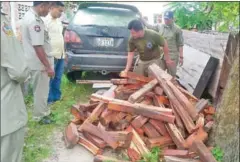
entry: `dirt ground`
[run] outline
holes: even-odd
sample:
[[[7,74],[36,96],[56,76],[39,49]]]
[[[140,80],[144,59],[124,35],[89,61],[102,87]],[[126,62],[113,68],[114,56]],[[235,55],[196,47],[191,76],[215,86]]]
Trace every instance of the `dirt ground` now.
[[[80,145],[76,145],[75,147],[71,149],[67,149],[65,146],[63,139],[63,133],[60,131],[62,130],[58,130],[54,132],[52,136],[52,142],[51,147],[53,152],[51,156],[43,161],[44,162],[93,162],[94,157],[90,152]],[[114,152],[113,150],[109,149],[105,149],[103,155],[104,155],[117,158],[119,159],[123,159],[124,158],[121,152]]]
[[[52,156],[42,162],[93,162],[93,155],[87,150],[81,146],[80,145],[76,145],[75,147],[71,149],[67,149],[64,144],[63,137],[62,139],[63,135],[62,133],[60,130],[56,131],[55,131],[52,137],[52,147],[53,151]]]

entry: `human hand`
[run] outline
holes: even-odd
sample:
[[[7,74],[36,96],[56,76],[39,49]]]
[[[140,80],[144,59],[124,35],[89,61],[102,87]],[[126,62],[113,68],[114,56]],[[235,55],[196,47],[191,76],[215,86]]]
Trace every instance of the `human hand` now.
[[[173,62],[169,57],[169,59],[165,59],[167,60],[165,61],[167,66],[170,67],[174,66],[175,64],[174,60]]]
[[[180,57],[179,60],[179,65],[182,66],[183,64],[183,57]]]
[[[55,74],[54,70],[50,67],[46,69],[47,73],[50,78],[53,78]]]
[[[128,70],[124,69],[126,70],[121,71],[120,76],[121,77],[127,77]]]

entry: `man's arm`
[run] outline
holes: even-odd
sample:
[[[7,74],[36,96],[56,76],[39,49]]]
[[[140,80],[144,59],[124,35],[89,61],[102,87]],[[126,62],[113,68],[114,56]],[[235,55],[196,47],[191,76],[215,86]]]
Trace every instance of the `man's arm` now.
[[[126,66],[124,72],[128,72],[130,69],[132,65],[134,56],[134,52],[136,48],[136,47],[132,41],[132,38],[129,39],[128,48],[128,52],[129,50],[128,54]]]
[[[124,71],[127,72],[129,71],[132,65],[134,56],[134,52],[128,52],[127,62],[126,67]]]
[[[179,57],[179,62],[180,66],[183,65],[183,47],[184,43],[183,34],[181,29],[180,28],[177,32],[177,36],[176,34],[177,38],[176,36],[177,40],[177,44],[179,51],[180,57],[179,55],[180,59]]]
[[[47,58],[47,55],[43,47],[44,43],[44,25],[43,25],[39,23],[33,22],[34,23],[30,24],[28,28],[30,35],[32,46],[33,46],[38,57],[42,64],[44,65],[49,76],[50,77],[54,76],[54,72]]]
[[[51,64],[50,66],[48,59],[47,61],[45,50],[44,52],[43,46],[39,45],[40,46],[33,46],[39,59],[46,68],[47,69],[51,68]]]
[[[168,45],[166,40],[164,40],[163,50],[164,54],[165,60],[169,60],[170,58],[169,54],[169,50]]]
[[[145,26],[149,29],[153,30],[157,32],[159,32],[158,26],[156,25],[152,25],[148,23],[145,19],[141,17],[141,19],[140,17],[141,21],[143,24]]]

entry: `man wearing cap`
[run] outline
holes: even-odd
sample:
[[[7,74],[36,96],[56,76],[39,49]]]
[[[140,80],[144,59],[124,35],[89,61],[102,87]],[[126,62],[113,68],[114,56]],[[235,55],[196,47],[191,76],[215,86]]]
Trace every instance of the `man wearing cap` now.
[[[149,24],[143,19],[142,20],[143,23],[149,28],[159,32],[165,39],[167,41],[169,49],[169,54],[171,58],[174,62],[175,63],[174,66],[166,66],[166,65],[163,60],[164,58],[163,56],[162,62],[161,64],[163,69],[167,69],[168,73],[169,73],[174,77],[176,77],[177,67],[178,63],[181,67],[183,64],[183,49],[184,41],[182,33],[182,30],[176,25],[175,24],[173,18],[173,12],[171,11],[166,11],[164,14],[164,20],[165,24],[161,24],[156,26],[153,26]]]
[[[52,103],[61,99],[61,89],[60,91],[61,80],[64,70],[64,62],[66,57],[65,56],[63,33],[63,25],[59,18],[60,18],[62,13],[64,9],[64,5],[61,1],[57,1],[52,3],[52,5],[49,13],[44,20],[45,26],[49,34],[51,47],[52,47],[51,54],[54,58],[54,64],[55,76],[50,81],[50,87],[48,99],[48,104]]]
[[[25,129],[27,122],[27,113],[22,91],[21,90],[21,84],[28,78],[30,70],[27,65],[25,58],[23,57],[24,53],[22,46],[15,36],[9,22],[6,17],[6,13],[1,9],[1,71],[1,162],[19,162],[21,161],[24,142]]]
[[[161,62],[161,52],[160,47],[163,47],[164,55],[165,62],[167,66],[173,66],[173,62],[169,56],[168,51],[168,45],[164,38],[156,32],[152,30],[144,29],[143,25],[140,20],[132,20],[128,25],[128,29],[130,30],[131,34],[129,41],[128,55],[126,67],[124,71],[123,70],[122,75],[125,75],[130,69],[131,68],[134,56],[134,52],[137,51],[139,54],[139,58],[136,62],[134,69],[134,72],[141,75],[148,76],[148,66],[154,63],[155,63],[160,66]]]
[[[47,104],[47,100],[49,91],[49,84],[50,78],[54,77],[54,72],[53,63],[54,59],[50,52],[51,50],[48,33],[45,29],[44,23],[41,17],[47,16],[51,4],[47,1],[34,1],[33,6],[25,15],[22,22],[22,41],[26,58],[28,65],[31,70],[31,79],[33,88],[34,100],[33,120],[38,121],[43,124],[49,124],[53,121],[50,109]]]

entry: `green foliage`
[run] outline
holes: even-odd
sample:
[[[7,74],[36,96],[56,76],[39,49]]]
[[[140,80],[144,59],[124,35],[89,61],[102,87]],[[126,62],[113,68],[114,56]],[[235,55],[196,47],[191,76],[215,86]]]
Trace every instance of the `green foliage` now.
[[[181,28],[186,29],[190,29],[195,27],[199,30],[211,30],[212,26],[214,25],[216,26],[218,31],[228,31],[229,29],[228,30],[229,25],[231,25],[236,28],[239,28],[239,3],[237,2],[170,2],[168,5],[168,9],[173,11],[175,12],[175,16],[176,22]]]
[[[159,156],[161,152],[161,149],[158,147],[154,147],[154,149],[153,147],[151,151],[148,155],[147,153],[144,157],[143,156],[144,160],[137,161],[140,162],[159,162],[160,157]]]
[[[73,83],[68,81],[67,77],[64,75],[62,78],[62,82],[61,86],[62,92],[62,97],[61,101],[58,101],[51,106],[51,110],[54,116],[55,123],[48,125],[41,125],[36,122],[32,120],[33,100],[32,93],[25,97],[25,102],[27,106],[28,116],[27,132],[25,138],[25,142],[23,154],[23,161],[28,162],[41,162],[45,158],[46,158],[54,151],[50,149],[55,146],[51,146],[52,135],[55,130],[63,130],[63,129],[71,119],[72,117],[70,113],[69,109],[71,105],[79,101],[83,103],[87,101],[89,96],[93,93],[90,85],[81,85]]]
[[[223,156],[224,154],[220,147],[214,147],[214,150],[213,148],[212,153],[215,158],[218,162],[223,162]]]

